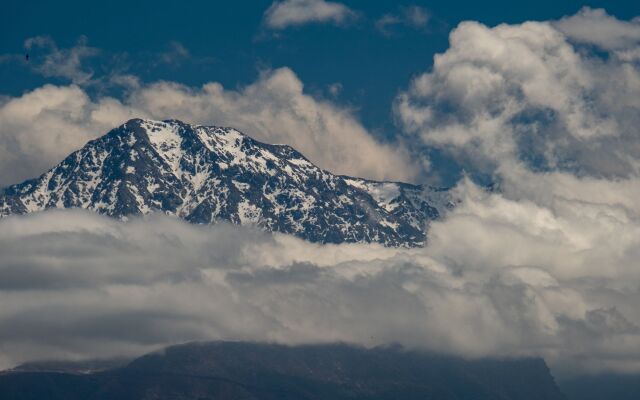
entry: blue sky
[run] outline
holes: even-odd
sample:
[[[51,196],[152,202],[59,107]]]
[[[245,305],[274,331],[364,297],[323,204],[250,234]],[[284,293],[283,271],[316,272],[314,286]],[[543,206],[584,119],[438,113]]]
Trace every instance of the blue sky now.
[[[211,81],[221,82],[226,88],[253,82],[261,69],[288,66],[304,81],[307,92],[327,95],[329,85],[340,82],[342,89],[336,101],[357,109],[364,125],[378,136],[393,135],[396,130],[390,105],[396,95],[414,75],[422,72],[432,64],[434,54],[446,50],[448,33],[462,20],[475,20],[491,26],[501,23],[556,19],[577,12],[582,6],[605,7],[610,14],[622,19],[628,19],[640,13],[640,3],[632,1],[549,1],[523,2],[501,1],[348,1],[342,2],[358,13],[357,18],[341,26],[330,24],[311,24],[273,31],[265,27],[263,15],[272,1],[213,1],[191,2],[155,1],[120,1],[98,2],[89,6],[85,1],[5,1],[0,19],[0,53],[22,53],[25,39],[43,35],[50,36],[60,48],[73,47],[80,36],[86,36],[89,45],[102,50],[101,56],[87,60],[97,72],[116,64],[148,82],[163,79],[196,85]],[[53,79],[32,73],[22,65],[0,64],[0,90],[2,94],[16,95]],[[400,23],[390,29],[393,34],[384,36],[376,27],[376,21],[386,14],[400,14],[402,7],[420,6],[430,15],[426,25],[418,29]],[[172,43],[179,43],[189,52],[189,56],[170,64],[149,65],[153,59],[171,50]]]
[[[270,11],[279,3],[270,1],[158,2],[106,2],[89,5],[85,2],[5,1],[0,21],[0,95],[16,97],[49,83],[59,85],[78,83],[88,95],[95,99],[105,96],[120,98],[126,95],[126,85],[95,83],[114,75],[134,77],[140,85],[168,81],[197,88],[209,82],[217,82],[229,90],[238,90],[259,80],[263,72],[289,68],[304,86],[304,92],[319,101],[328,101],[338,109],[348,110],[372,138],[383,143],[394,143],[401,138],[406,142],[406,129],[393,106],[400,93],[408,88],[413,78],[431,70],[435,54],[445,53],[449,47],[449,34],[463,21],[476,21],[489,27],[501,24],[519,24],[526,21],[551,21],[575,14],[584,7],[605,8],[608,15],[620,21],[628,21],[640,14],[640,4],[632,1],[543,1],[533,2],[483,1],[358,1],[328,2],[344,12],[339,19],[307,20],[302,23],[274,25],[269,22]],[[402,179],[451,186],[460,178],[462,171],[472,168],[475,179],[490,181],[493,173],[466,164],[465,157],[454,157],[440,146],[412,140],[404,144],[412,150],[414,158],[428,159],[428,173],[388,174],[364,174],[368,177]],[[76,71],[90,75],[89,82],[79,82],[67,73],[43,73],[43,65],[54,50],[61,51],[56,63],[63,63],[68,51],[79,49]],[[545,165],[538,154],[523,154],[539,166]],[[30,52],[31,61],[26,63],[23,56]],[[335,170],[334,164],[319,165]],[[338,172],[358,173],[347,169]]]

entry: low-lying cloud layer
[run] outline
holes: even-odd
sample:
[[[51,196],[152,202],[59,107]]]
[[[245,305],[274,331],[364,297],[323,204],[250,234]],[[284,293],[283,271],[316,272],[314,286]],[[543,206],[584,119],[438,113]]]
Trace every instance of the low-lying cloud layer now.
[[[1,364],[6,367],[29,359],[101,357],[136,354],[181,341],[221,339],[275,341],[289,343],[341,341],[372,345],[397,341],[407,346],[470,356],[544,356],[557,370],[640,370],[640,314],[636,306],[640,298],[640,271],[637,267],[640,223],[619,210],[577,202],[558,202],[552,207],[529,201],[512,201],[499,194],[488,194],[466,180],[457,189],[462,202],[444,221],[432,225],[429,245],[423,249],[393,249],[372,245],[313,245],[288,236],[264,234],[247,228],[224,225],[210,227],[196,226],[162,216],[122,222],[79,211],[57,211],[0,220],[0,322]]]

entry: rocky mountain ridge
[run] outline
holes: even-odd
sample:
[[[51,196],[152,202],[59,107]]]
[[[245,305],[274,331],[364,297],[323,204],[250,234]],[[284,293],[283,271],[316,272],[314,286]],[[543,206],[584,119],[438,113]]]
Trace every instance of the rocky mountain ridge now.
[[[440,217],[452,204],[448,190],[433,187],[392,182],[380,182],[332,174],[314,165],[300,153],[289,146],[262,143],[232,128],[194,125],[175,120],[159,121],[134,119],[90,142],[39,177],[6,188],[0,192],[0,217],[34,212],[52,208],[82,208],[122,219],[161,211],[201,225],[224,221],[245,225],[255,225],[266,230],[294,235],[313,242],[326,243],[350,243],[373,242],[389,246],[413,247],[424,245],[429,222]]]

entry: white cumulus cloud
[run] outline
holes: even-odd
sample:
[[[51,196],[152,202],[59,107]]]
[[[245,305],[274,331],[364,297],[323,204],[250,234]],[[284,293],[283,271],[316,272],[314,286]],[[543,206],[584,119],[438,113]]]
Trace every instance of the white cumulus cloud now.
[[[59,49],[54,40],[47,36],[38,36],[29,38],[25,41],[24,46],[28,53],[30,53],[30,63],[35,71],[47,77],[60,77],[68,79],[75,84],[84,84],[89,83],[93,75],[93,71],[83,65],[83,61],[89,57],[93,57],[99,54],[99,49],[88,46],[86,37],[81,36],[74,47],[66,49]]]
[[[630,21],[622,21],[612,16],[608,15],[604,9],[594,9],[585,7],[576,14],[562,19],[553,23],[560,30],[573,40],[579,42],[593,44],[607,50],[614,50],[640,46],[640,18],[635,18]]]
[[[324,23],[329,22],[337,24],[342,24],[355,16],[355,12],[341,3],[322,0],[285,0],[274,2],[267,10],[264,16],[266,25],[273,29],[283,29],[292,26],[297,26],[312,23]]]
[[[72,151],[81,147],[89,140],[99,136],[132,117],[148,117],[158,119],[180,119],[188,123],[232,126],[257,139],[271,143],[282,143],[291,145],[321,167],[336,173],[379,179],[412,180],[419,169],[410,161],[404,146],[379,143],[350,112],[328,101],[316,98],[304,93],[303,84],[288,67],[262,73],[257,81],[238,90],[227,90],[220,83],[212,82],[197,88],[165,81],[144,85],[134,82],[125,100],[106,97],[91,98],[81,87],[75,85],[63,86],[46,85],[17,97],[7,97],[0,105],[0,186],[37,176],[61,160]]]
[[[17,97],[9,97],[0,106],[0,187],[26,179],[38,176],[57,163],[73,151],[81,147],[88,141],[106,132],[129,118],[133,117],[134,113],[117,100],[110,98],[104,98],[97,101],[92,100],[83,89],[76,85],[64,86],[45,85]]]
[[[528,22],[517,25],[501,25],[491,28],[476,22],[464,22],[451,32],[449,50],[435,57],[433,69],[415,78],[407,90],[399,95],[395,104],[396,113],[406,131],[422,139],[426,144],[448,150],[472,168],[492,172],[500,165],[512,162],[523,162],[533,169],[570,171],[577,174],[605,177],[628,177],[639,173],[638,127],[640,122],[640,70],[637,63],[618,57],[604,58],[595,53],[576,49],[569,37],[552,22]],[[586,10],[559,23],[566,25],[567,21],[586,30],[607,29],[613,23],[624,26],[636,24],[617,20],[599,11]],[[616,51],[634,51],[634,46],[616,47]]]

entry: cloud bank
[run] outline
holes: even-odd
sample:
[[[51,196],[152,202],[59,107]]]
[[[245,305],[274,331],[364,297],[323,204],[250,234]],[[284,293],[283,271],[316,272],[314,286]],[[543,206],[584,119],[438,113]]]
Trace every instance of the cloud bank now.
[[[264,18],[266,26],[273,29],[283,29],[292,26],[298,26],[311,23],[327,23],[342,24],[355,16],[355,12],[341,3],[322,0],[286,0],[274,2],[267,10],[264,15]]]
[[[91,98],[84,89],[76,85],[62,86],[46,85],[18,97],[7,97],[0,104],[0,187],[39,175],[90,140],[103,134],[133,117],[145,117],[157,119],[179,119],[191,123],[234,127],[259,140],[267,142],[288,144],[300,151],[316,164],[335,173],[385,180],[412,180],[419,170],[411,161],[406,149],[400,145],[383,144],[374,139],[350,112],[326,100],[315,98],[303,92],[303,83],[289,68],[281,68],[263,73],[256,82],[236,90],[229,90],[214,81],[199,88],[194,88],[174,82],[156,82],[145,86],[134,81],[127,96],[122,100],[110,97]]]
[[[26,40],[24,44],[25,49],[30,55],[30,62],[34,70],[47,77],[60,77],[68,79],[75,84],[85,84],[89,82],[93,75],[93,71],[89,69],[84,68],[82,64],[84,59],[95,56],[99,54],[99,49],[88,46],[86,37],[81,36],[75,46],[68,49],[59,49],[54,40],[47,36],[36,36]],[[41,54],[43,49],[45,54]]]
[[[234,226],[196,226],[163,216],[122,222],[81,211],[54,211],[0,220],[0,344],[0,362],[5,367],[31,359],[107,357],[137,354],[173,343],[194,340],[230,339],[297,343],[343,341],[371,346],[395,341],[412,348],[440,351],[471,357],[492,356],[544,356],[555,369],[640,371],[640,314],[636,306],[640,298],[640,272],[637,268],[640,222],[626,219],[621,212],[573,202],[552,209],[530,201],[514,201],[495,193],[486,193],[467,180],[456,189],[462,202],[446,219],[431,226],[429,246],[423,249],[395,249],[372,245],[316,245],[283,235],[272,235]]]
[[[500,296],[511,297],[512,306],[494,305],[520,322],[521,349],[540,346],[542,354],[558,345],[559,352],[545,356],[558,365],[580,364],[587,369],[638,370],[637,346],[639,319],[631,304],[637,300],[640,289],[637,247],[640,184],[638,127],[640,112],[640,65],[634,56],[639,50],[637,20],[621,21],[600,10],[585,8],[575,15],[560,20],[488,27],[476,22],[463,22],[450,33],[450,49],[434,58],[433,69],[416,77],[396,99],[395,112],[408,136],[449,153],[472,172],[481,171],[500,184],[494,194],[471,190],[466,202],[431,232],[429,250],[449,259],[445,264],[467,270],[495,270],[495,282],[520,282],[518,290],[500,288]],[[509,327],[519,326],[514,320]]]

